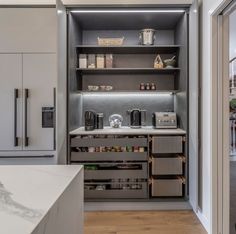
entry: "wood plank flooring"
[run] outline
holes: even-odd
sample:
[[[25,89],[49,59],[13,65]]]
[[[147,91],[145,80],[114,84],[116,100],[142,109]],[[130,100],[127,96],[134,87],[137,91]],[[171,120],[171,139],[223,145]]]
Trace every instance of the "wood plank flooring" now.
[[[129,211],[113,211],[109,212],[85,212],[85,223],[84,234],[208,234],[205,230],[198,219],[192,211]]]

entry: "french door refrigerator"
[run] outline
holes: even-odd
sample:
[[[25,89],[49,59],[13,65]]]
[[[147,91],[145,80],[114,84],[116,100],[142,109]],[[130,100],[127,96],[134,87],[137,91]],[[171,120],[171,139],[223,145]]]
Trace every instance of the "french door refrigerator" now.
[[[31,53],[24,54],[21,53],[17,54],[0,54],[0,77],[1,81],[0,102],[1,113],[0,130],[0,158],[17,158],[21,157],[34,158],[41,157],[45,158],[50,157],[54,157],[55,145],[55,124],[56,90],[56,54],[50,53],[35,54]]]

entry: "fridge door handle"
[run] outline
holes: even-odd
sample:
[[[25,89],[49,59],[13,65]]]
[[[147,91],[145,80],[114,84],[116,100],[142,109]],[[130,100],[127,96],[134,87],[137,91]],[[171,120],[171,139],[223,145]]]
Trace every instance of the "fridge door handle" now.
[[[23,94],[25,94],[24,103],[25,107],[24,111],[25,117],[24,115],[25,119],[23,120],[25,120],[24,125],[24,131],[25,139],[24,143],[25,147],[29,146],[28,128],[28,101],[29,93],[29,89],[25,89],[25,93]]]
[[[14,89],[14,146],[17,147],[18,145],[17,129],[17,100],[19,97],[19,91],[18,89]]]
[[[56,88],[53,88],[53,103],[54,107],[53,120],[53,150],[56,150]]]

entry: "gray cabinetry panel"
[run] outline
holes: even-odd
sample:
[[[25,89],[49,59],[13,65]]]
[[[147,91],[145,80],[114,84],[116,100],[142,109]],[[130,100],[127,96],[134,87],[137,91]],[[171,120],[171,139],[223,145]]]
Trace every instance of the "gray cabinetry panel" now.
[[[174,158],[153,158],[152,161],[152,175],[182,175],[183,171],[183,163],[182,158],[178,157]]]
[[[161,136],[157,136],[152,138],[152,153],[182,153],[183,151],[182,136],[164,136],[166,137]]]
[[[142,153],[130,152],[101,152],[97,153],[81,152],[71,152],[71,161],[121,161],[119,160],[124,161],[122,160],[131,161],[143,161],[148,160],[148,157],[147,152]]]
[[[158,179],[152,181],[152,196],[157,197],[163,197],[168,196],[166,197],[177,196],[182,196],[183,194],[183,184],[181,179]]]

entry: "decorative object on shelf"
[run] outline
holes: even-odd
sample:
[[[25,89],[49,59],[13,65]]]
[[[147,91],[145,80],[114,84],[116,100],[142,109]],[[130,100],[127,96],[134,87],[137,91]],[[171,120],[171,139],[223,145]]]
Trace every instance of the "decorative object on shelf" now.
[[[96,58],[95,54],[88,54],[88,68],[96,68]]]
[[[98,45],[101,46],[119,46],[123,45],[124,41],[124,37],[120,38],[99,38],[98,36],[97,41],[98,39]]]
[[[110,126],[113,128],[120,128],[122,126],[123,118],[121,115],[117,114],[114,114],[110,116],[109,119]]]
[[[105,68],[105,59],[104,54],[97,54],[96,59],[96,68]]]
[[[87,68],[87,55],[85,54],[80,54],[79,57],[79,67],[82,68]]]
[[[175,57],[177,56],[174,56],[170,59],[166,59],[162,62],[164,62],[164,66],[167,68],[174,68],[176,65],[176,61]]]
[[[155,59],[154,62],[154,68],[159,69],[165,68],[164,67],[164,65],[160,55],[158,54]]]
[[[106,68],[113,68],[113,54],[106,54],[105,57]]]
[[[108,91],[112,91],[113,90],[113,86],[105,86],[105,90]]]
[[[97,113],[97,129],[103,129],[104,114],[102,113]]]
[[[143,45],[153,45],[156,38],[155,35],[156,30],[152,29],[144,29],[140,31],[139,35],[140,43]]]
[[[236,111],[236,99],[232,98],[234,99],[231,99],[230,104],[230,108],[232,111]]]

